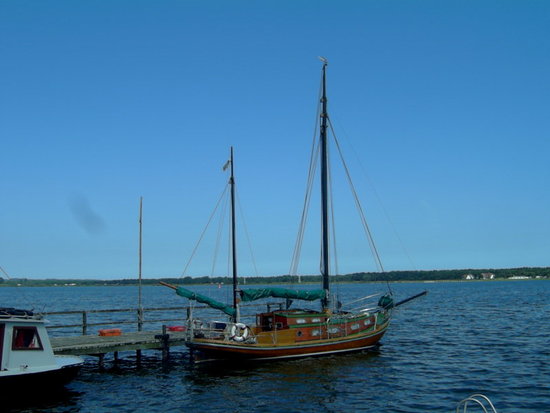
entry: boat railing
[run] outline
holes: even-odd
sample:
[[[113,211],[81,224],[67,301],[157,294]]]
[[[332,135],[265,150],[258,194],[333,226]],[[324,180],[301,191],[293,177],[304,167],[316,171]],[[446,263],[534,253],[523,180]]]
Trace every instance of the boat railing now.
[[[497,413],[496,409],[488,397],[482,394],[474,394],[459,402],[456,408],[456,413],[467,413],[469,404],[472,403],[480,406],[484,413]]]
[[[375,306],[373,307],[358,307],[352,310],[352,312],[357,312],[366,314],[366,315],[381,311],[379,306]]]
[[[180,306],[176,307],[148,308],[139,309],[135,308],[111,309],[86,310],[58,311],[43,313],[51,324],[47,326],[48,330],[63,330],[63,334],[73,334],[79,330],[83,336],[97,331],[100,327],[126,325],[132,330],[142,331],[144,324],[164,324],[172,322],[183,322],[185,319],[184,315],[188,307]],[[175,314],[180,315],[175,318]]]
[[[220,338],[225,336],[225,329],[223,329],[212,327],[202,325],[200,326],[195,326],[188,332],[193,336],[197,337],[199,335],[205,338]]]
[[[382,295],[382,293],[375,293],[349,302],[342,305],[342,308],[345,308],[352,304],[356,304],[356,303],[365,301]]]

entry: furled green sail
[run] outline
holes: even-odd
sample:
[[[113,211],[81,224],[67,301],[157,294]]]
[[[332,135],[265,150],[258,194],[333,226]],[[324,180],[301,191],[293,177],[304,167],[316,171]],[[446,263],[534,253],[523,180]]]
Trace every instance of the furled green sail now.
[[[248,289],[240,291],[242,301],[247,302],[269,297],[279,298],[296,299],[312,301],[325,298],[325,290],[299,290],[280,288],[266,288],[264,289]]]
[[[206,304],[211,307],[222,311],[230,316],[235,316],[236,312],[234,308],[225,304],[208,297],[201,294],[196,293],[186,289],[180,286],[176,289],[176,293],[181,296],[198,302]]]

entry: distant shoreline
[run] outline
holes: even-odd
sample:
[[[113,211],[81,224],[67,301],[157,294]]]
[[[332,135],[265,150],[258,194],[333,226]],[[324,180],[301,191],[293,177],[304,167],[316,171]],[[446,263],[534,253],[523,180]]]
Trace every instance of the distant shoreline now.
[[[494,269],[423,270],[411,271],[363,272],[332,276],[333,283],[396,282],[438,282],[461,281],[471,282],[480,281],[525,280],[550,279],[550,267],[524,267],[520,268]],[[58,279],[54,278],[46,279],[18,278],[0,279],[0,287],[27,287],[86,286],[138,286],[138,278],[128,278],[108,280],[94,279]],[[322,278],[318,275],[305,275],[299,276],[282,275],[278,276],[239,276],[240,285],[277,284],[308,284],[319,283]],[[213,277],[205,276],[193,277],[188,276],[179,278],[148,278],[142,279],[142,285],[158,285],[160,281],[178,285],[190,285],[231,284],[233,280],[229,277]]]

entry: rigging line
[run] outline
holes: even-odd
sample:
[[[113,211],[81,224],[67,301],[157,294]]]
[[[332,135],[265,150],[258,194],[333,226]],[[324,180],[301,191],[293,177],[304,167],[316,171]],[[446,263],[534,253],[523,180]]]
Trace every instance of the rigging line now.
[[[332,124],[329,118],[329,126],[332,132],[334,140],[344,168],[357,208],[364,228],[368,237],[370,246],[374,256],[375,260],[382,272],[385,272],[383,265],[378,252],[371,232],[367,222],[356,191],[352,181],[350,173],[346,163],[345,162],[340,146],[333,129]]]
[[[311,197],[316,168],[320,150],[320,143],[317,138],[318,124],[318,119],[315,125],[311,149],[307,183],[306,186],[306,191],[304,199],[304,203],[298,232],[293,254],[289,275],[293,275],[297,274],[305,230]],[[320,103],[318,106],[318,115],[320,111]]]
[[[35,311],[35,306],[37,306],[36,300],[31,300],[27,292],[20,292],[20,301],[24,301],[28,303],[25,307],[30,308],[30,311]],[[0,271],[6,276],[8,280],[11,280],[11,278],[7,272],[0,266]],[[41,313],[44,314],[46,309],[47,304],[43,304],[42,308]]]
[[[231,277],[232,261],[232,246],[233,248],[232,241],[232,228],[230,224],[229,226],[229,233],[227,239],[227,250],[228,252],[227,257],[227,261],[226,274],[230,275]]]
[[[327,192],[329,205],[329,212],[332,206],[332,197],[331,199],[332,192],[330,172],[330,166],[327,169],[327,176],[328,188]],[[320,252],[321,250],[320,259],[320,274],[323,270],[323,240],[321,236],[319,240],[320,244]],[[330,232],[326,235],[328,235],[328,244],[330,249],[330,245],[333,245]],[[330,264],[330,250],[328,256],[329,262],[327,265],[327,270],[329,274],[331,273]],[[323,222],[322,213],[319,218],[320,220],[320,225],[322,228]],[[327,164],[330,165],[328,161],[328,157],[329,155],[327,150]]]
[[[7,278],[9,280],[11,279],[8,273],[0,266],[0,270]]]
[[[303,208],[296,242],[293,256],[291,268],[297,267],[296,261],[299,260],[303,236],[304,229],[307,219],[308,207],[311,194],[312,182],[314,176],[315,166],[314,156],[315,150],[315,139],[313,142],[311,155],[310,156],[310,163],[308,173],[308,177],[307,182]],[[295,272],[291,269],[290,273],[292,274]]]
[[[336,229],[336,223],[334,209],[333,185],[332,176],[332,171],[330,167],[330,153],[331,152],[327,151],[328,163],[328,176],[329,190],[330,214],[331,222],[332,238],[331,243],[333,251],[334,265],[334,274],[335,276],[339,274],[338,256],[337,252]],[[335,286],[336,292],[336,302],[339,302],[340,292],[340,284],[336,282]],[[329,258],[330,261],[330,255]]]
[[[194,248],[190,257],[180,277],[181,278],[184,276],[202,240],[215,214],[218,208],[220,203],[224,197],[225,194],[227,190],[228,186],[226,185],[215,207],[210,216],[206,226],[201,234],[197,243]]]
[[[219,219],[217,235],[215,245],[212,263],[211,276],[213,276],[215,271],[219,249],[220,243],[225,222],[225,220],[228,202],[228,196],[223,196],[223,203],[221,208],[221,212],[219,215]]]
[[[334,275],[339,275],[339,270],[337,254],[336,230],[334,209],[332,185],[332,175],[330,167],[328,169],[329,191],[330,210],[331,220],[332,226],[331,224],[332,234],[332,242],[334,261]],[[330,157],[330,153],[326,156]],[[329,160],[329,166],[330,164],[330,159]]]
[[[314,178],[317,165],[317,160],[319,156],[320,148],[318,144],[316,149],[314,158],[311,161],[306,192],[300,225],[297,238],[292,262],[290,275],[294,275],[297,274],[301,253],[309,209],[310,204]]]
[[[237,206],[238,204],[239,211],[243,225],[251,257],[256,276],[260,276],[259,275],[257,268],[255,257],[253,251],[247,226],[242,207],[242,203],[240,201],[238,190],[236,190]]]
[[[368,295],[364,297],[357,299],[354,300],[347,303],[343,304],[343,307],[362,301],[381,295],[381,293],[376,293],[374,294]]]
[[[296,275],[297,273],[301,254],[301,250],[304,236],[312,190],[313,182],[317,165],[317,160],[319,156],[320,148],[320,137],[318,140],[319,123],[320,119],[321,105],[322,87],[323,83],[321,78],[318,91],[315,121],[311,149],[307,183],[303,209],[296,241],[291,262],[291,266],[289,271],[289,275]]]
[[[350,145],[352,149],[356,159],[374,194],[378,203],[396,238],[407,259],[415,271],[417,270],[417,266],[408,251],[401,237],[382,200],[373,182],[370,178],[366,171],[366,169],[360,159],[351,141],[348,140],[348,144]],[[345,129],[344,131],[344,137],[346,136]]]

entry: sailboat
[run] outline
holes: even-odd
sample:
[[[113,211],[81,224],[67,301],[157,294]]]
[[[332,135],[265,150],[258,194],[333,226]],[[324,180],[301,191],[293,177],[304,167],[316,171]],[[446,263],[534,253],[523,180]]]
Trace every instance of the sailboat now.
[[[235,231],[235,185],[232,147],[229,163],[231,170],[229,182],[231,190],[231,221],[233,304],[228,305],[177,286],[161,283],[174,289],[180,296],[206,304],[223,312],[229,317],[229,321],[216,321],[206,322],[190,317],[187,325],[188,337],[186,345],[191,349],[196,361],[213,360],[251,360],[258,361],[296,358],[366,350],[377,346],[390,324],[394,303],[391,291],[379,297],[377,303],[352,311],[343,311],[331,296],[329,261],[329,176],[327,131],[329,126],[326,89],[327,60],[323,58],[319,132],[321,191],[321,265],[322,289],[312,290],[297,290],[282,288],[242,289],[238,286]],[[296,309],[281,305],[275,310],[269,304],[267,310],[256,315],[255,325],[248,325],[241,321],[240,308],[241,302],[250,302],[269,297],[286,299],[287,304],[295,300],[320,301],[320,310]]]

